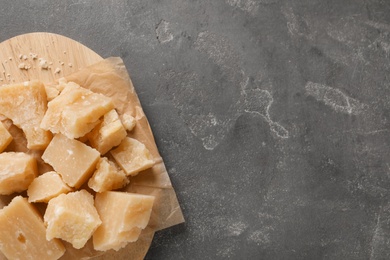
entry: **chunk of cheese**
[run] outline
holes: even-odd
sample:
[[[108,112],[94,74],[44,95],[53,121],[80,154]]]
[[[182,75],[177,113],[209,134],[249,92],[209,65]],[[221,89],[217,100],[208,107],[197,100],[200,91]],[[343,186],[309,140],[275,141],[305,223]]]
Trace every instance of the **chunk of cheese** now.
[[[137,175],[140,171],[145,170],[153,166],[154,162],[153,158],[151,154],[144,144],[133,138],[127,137],[121,143],[118,147],[110,152],[114,159],[118,163],[128,176],[130,175],[133,176]]]
[[[141,232],[147,225],[149,221],[154,201],[154,197],[152,196],[120,192],[109,191],[96,194],[95,205],[102,221],[101,226],[96,231],[93,236],[93,243],[95,250],[104,251],[112,249],[117,251],[128,243],[137,241]]]
[[[42,159],[53,167],[55,171],[61,175],[64,182],[70,186],[73,187],[79,188],[93,173],[100,156],[99,152],[83,143],[74,139],[70,139],[61,134],[57,134],[52,140],[43,154]]]
[[[51,171],[43,174],[34,179],[32,183],[29,186],[27,192],[29,202],[47,202],[51,199],[63,193],[67,193],[71,191],[71,188],[64,183],[61,178],[59,174],[53,171]]]
[[[65,249],[62,243],[56,239],[49,241],[46,240],[46,229],[41,216],[34,206],[27,202],[27,199],[20,196],[17,196],[11,201],[9,205],[0,210],[0,251],[9,259],[32,260],[40,259],[44,260],[55,260],[60,258],[64,254]]]
[[[21,192],[27,189],[38,173],[36,159],[30,155],[20,152],[4,152],[0,154],[0,194],[5,195],[11,194],[15,192]]]
[[[132,116],[127,114],[123,114],[121,117],[121,120],[123,125],[127,131],[132,131],[136,124],[136,119]]]
[[[97,165],[97,169],[93,175],[88,182],[88,186],[96,192],[101,192],[118,189],[123,187],[129,183],[129,180],[125,174],[122,170],[118,170],[114,163],[110,161],[105,157],[100,159]]]
[[[57,86],[49,85],[45,85],[45,89],[47,97],[47,100],[50,101],[52,100],[59,95],[60,91],[55,87]]]
[[[11,135],[6,128],[2,122],[0,122],[0,152],[3,152],[8,145],[10,144],[13,139]]]
[[[40,125],[47,108],[47,101],[45,87],[41,82],[36,81],[32,81],[19,84],[7,85],[0,87],[0,113],[12,120],[15,125],[22,129],[26,136],[28,144],[26,145],[30,149],[37,149],[41,150],[46,148],[51,139],[51,133],[40,128]]]
[[[49,130],[54,133],[61,133],[65,135],[69,138],[78,138],[83,136],[90,131],[100,122],[99,119],[101,117],[106,113],[114,108],[114,104],[110,98],[81,87],[75,83],[69,82],[58,96],[49,102],[47,111],[43,118],[40,126],[45,130]]]
[[[67,194],[62,194],[50,200],[44,216],[44,221],[47,226],[46,237],[49,240],[56,238],[60,238],[72,244],[74,248],[79,249],[83,247],[101,223],[101,221],[94,205],[94,200],[92,195],[85,190],[81,190],[76,192],[72,192]]]
[[[104,115],[102,122],[97,125],[88,135],[88,138],[92,147],[98,150],[102,154],[107,153],[111,148],[120,144],[123,139],[128,135],[115,109],[113,109]]]

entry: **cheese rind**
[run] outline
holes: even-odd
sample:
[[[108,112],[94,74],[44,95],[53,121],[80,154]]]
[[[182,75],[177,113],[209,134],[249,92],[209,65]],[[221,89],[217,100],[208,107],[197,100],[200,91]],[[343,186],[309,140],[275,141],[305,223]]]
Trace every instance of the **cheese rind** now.
[[[59,174],[53,171],[51,171],[43,174],[34,179],[32,183],[29,186],[27,192],[29,202],[43,202],[47,203],[51,199],[63,193],[67,193],[73,190],[64,183]]]
[[[15,125],[22,129],[25,134],[28,143],[27,146],[30,149],[36,149],[41,150],[46,148],[52,137],[50,132],[40,128],[41,122],[47,109],[47,100],[45,88],[41,82],[36,81],[28,82],[10,85],[5,85],[0,87],[0,113],[11,119]]]
[[[5,195],[11,194],[15,192],[21,192],[27,189],[38,173],[36,159],[30,155],[20,152],[4,152],[0,154],[0,194]]]
[[[70,82],[65,85],[65,87],[60,94],[48,103],[48,108],[43,118],[40,126],[45,130],[49,130],[54,133],[61,133],[72,139],[81,137],[92,130],[99,122],[99,118],[114,108],[111,98],[105,96],[101,94],[95,93],[87,89],[81,87],[75,83]]]
[[[2,122],[0,122],[0,152],[3,152],[6,148],[11,142],[13,139],[13,138],[6,128]]]
[[[64,254],[65,249],[62,243],[56,239],[49,241],[46,240],[46,230],[41,216],[35,208],[34,206],[27,202],[27,199],[20,196],[17,196],[11,201],[9,205],[0,210],[0,251],[9,259],[32,260],[40,259],[55,260],[60,258]]]
[[[106,157],[100,159],[97,165],[97,168],[95,172],[88,182],[88,186],[96,192],[101,192],[118,189],[123,187],[129,183],[129,180],[123,171],[118,169],[113,162],[109,161]]]
[[[62,194],[50,200],[44,216],[44,221],[47,226],[46,235],[47,240],[50,240],[54,238],[60,238],[72,244],[74,248],[79,249],[83,247],[101,223],[101,221],[94,204],[93,196],[85,190],[81,190],[76,192],[71,192],[67,194]]]
[[[120,144],[123,139],[128,135],[115,109],[113,109],[104,115],[102,122],[97,125],[89,134],[87,134],[89,140],[92,147],[96,149],[102,154],[107,153],[111,148]]]
[[[154,162],[153,158],[151,154],[144,144],[133,138],[126,137],[121,143],[118,147],[110,151],[111,155],[113,156],[115,160],[121,167],[126,173],[128,175],[135,176],[141,171],[145,170],[153,166]]]
[[[133,242],[137,241],[141,232],[147,225],[149,221],[154,201],[154,197],[152,196],[130,193],[109,191],[96,194],[95,205],[101,219],[102,223],[93,235],[93,243],[95,250],[104,251],[112,249],[117,251],[126,246],[129,242]]]
[[[56,134],[43,154],[42,159],[53,167],[55,171],[59,173],[62,177],[62,180],[71,187],[79,188],[93,173],[100,156],[99,152],[83,143],[74,139],[70,139],[61,134]]]

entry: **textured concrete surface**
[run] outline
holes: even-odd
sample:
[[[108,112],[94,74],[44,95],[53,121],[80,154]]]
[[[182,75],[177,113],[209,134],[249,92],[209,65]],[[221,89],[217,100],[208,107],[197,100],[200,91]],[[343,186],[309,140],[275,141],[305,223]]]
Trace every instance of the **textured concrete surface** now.
[[[148,259],[390,259],[390,158],[389,154],[390,128],[390,0],[220,0],[198,1],[163,0],[153,1],[138,0],[130,1],[6,1],[2,0],[0,41],[26,32],[47,31],[65,35],[83,43],[103,56],[121,56],[125,61],[155,134],[157,143],[164,158],[186,218],[187,223],[156,234]]]

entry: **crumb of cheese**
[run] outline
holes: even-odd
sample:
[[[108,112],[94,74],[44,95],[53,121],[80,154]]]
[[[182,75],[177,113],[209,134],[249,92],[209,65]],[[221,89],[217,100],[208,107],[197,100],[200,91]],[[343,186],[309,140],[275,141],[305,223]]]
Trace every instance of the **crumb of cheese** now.
[[[39,61],[39,65],[41,69],[43,69],[47,70],[49,68],[48,64],[46,60],[42,58],[40,58]]]
[[[22,64],[21,62],[18,66],[19,69],[24,70],[28,70],[32,67],[30,65],[22,62]]]
[[[30,51],[30,54],[29,54],[33,60],[36,60],[38,57],[39,56],[35,53],[31,53]]]

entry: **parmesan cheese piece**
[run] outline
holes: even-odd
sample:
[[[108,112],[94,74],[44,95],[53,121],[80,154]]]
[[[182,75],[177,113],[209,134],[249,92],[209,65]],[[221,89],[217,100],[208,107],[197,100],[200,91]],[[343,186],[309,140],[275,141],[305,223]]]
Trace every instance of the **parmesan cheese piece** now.
[[[47,97],[47,100],[50,101],[52,100],[59,95],[60,91],[54,86],[50,85],[45,85],[45,89]]]
[[[111,154],[127,175],[135,176],[141,171],[145,170],[153,166],[154,164],[153,158],[151,154],[144,144],[133,138],[127,137],[121,143],[118,147],[110,152]]]
[[[132,131],[136,124],[136,119],[132,116],[127,114],[123,114],[121,117],[122,124],[123,124],[127,131]]]
[[[2,122],[0,122],[0,153],[3,152],[6,147],[10,144],[13,139],[11,135],[6,128]]]
[[[97,165],[97,169],[93,175],[88,182],[88,186],[96,192],[101,192],[118,189],[123,187],[129,183],[129,180],[125,174],[122,170],[118,170],[114,163],[110,161],[106,158],[101,158]]]
[[[28,70],[32,67],[31,66],[27,64],[22,62],[22,64],[21,62],[18,66],[19,69],[24,70]]]
[[[58,96],[49,102],[47,112],[43,118],[40,126],[45,130],[49,130],[54,133],[61,133],[65,135],[69,138],[78,138],[83,136],[90,131],[100,122],[99,119],[101,117],[106,113],[114,108],[111,98],[105,96],[101,94],[95,93],[87,89],[81,87],[75,83],[69,82]]]
[[[154,201],[154,197],[152,196],[120,192],[108,191],[96,194],[95,205],[102,221],[101,226],[96,231],[93,236],[93,243],[95,250],[104,251],[112,249],[117,251],[126,246],[127,243],[137,241],[141,232],[147,225],[149,221]]]
[[[50,200],[44,216],[44,221],[47,226],[46,239],[50,240],[54,238],[60,238],[72,244],[74,248],[79,249],[83,247],[101,223],[101,221],[94,205],[93,196],[85,190],[80,190],[82,191],[73,192],[66,194],[62,194]]]
[[[100,156],[99,152],[83,143],[77,140],[69,139],[65,136],[61,134],[57,134],[52,140],[43,154],[42,159],[53,167],[55,171],[61,175],[64,182],[70,186],[73,187],[79,188],[93,173]]]
[[[41,69],[45,69],[46,71],[49,67],[47,62],[48,61],[42,58],[39,58],[39,67],[40,65]]]
[[[68,84],[68,80],[67,82],[66,78],[62,77],[58,79],[58,85],[55,86],[61,93],[62,91]]]
[[[38,54],[34,53],[32,53],[30,52],[29,54],[33,60],[36,60],[38,58]]]
[[[111,148],[120,144],[121,142],[127,135],[126,131],[122,124],[116,111],[113,109],[104,115],[102,123],[100,123],[87,135],[92,147],[96,149],[102,154],[107,153]]]
[[[40,124],[47,108],[47,100],[45,88],[41,82],[35,81],[30,82],[26,82],[19,84],[7,85],[0,87],[0,113],[12,120],[15,125],[22,129],[25,134],[28,143],[27,146],[30,149],[37,149],[41,150],[46,148],[51,139],[51,133],[40,128]]]
[[[53,171],[51,171],[43,174],[34,179],[32,183],[29,186],[27,192],[29,202],[47,202],[51,199],[63,193],[67,193],[71,191],[71,188],[64,183],[61,178],[59,174]]]
[[[37,164],[35,158],[30,155],[20,152],[4,152],[0,154],[0,194],[5,195],[11,194],[15,192],[21,192],[26,190],[38,173]]]
[[[64,254],[65,249],[62,243],[56,239],[49,241],[46,240],[46,230],[41,216],[35,208],[35,207],[26,201],[28,200],[20,196],[17,196],[11,201],[9,205],[0,210],[0,251],[9,259],[32,260],[40,259],[44,260],[55,260],[60,258]]]

